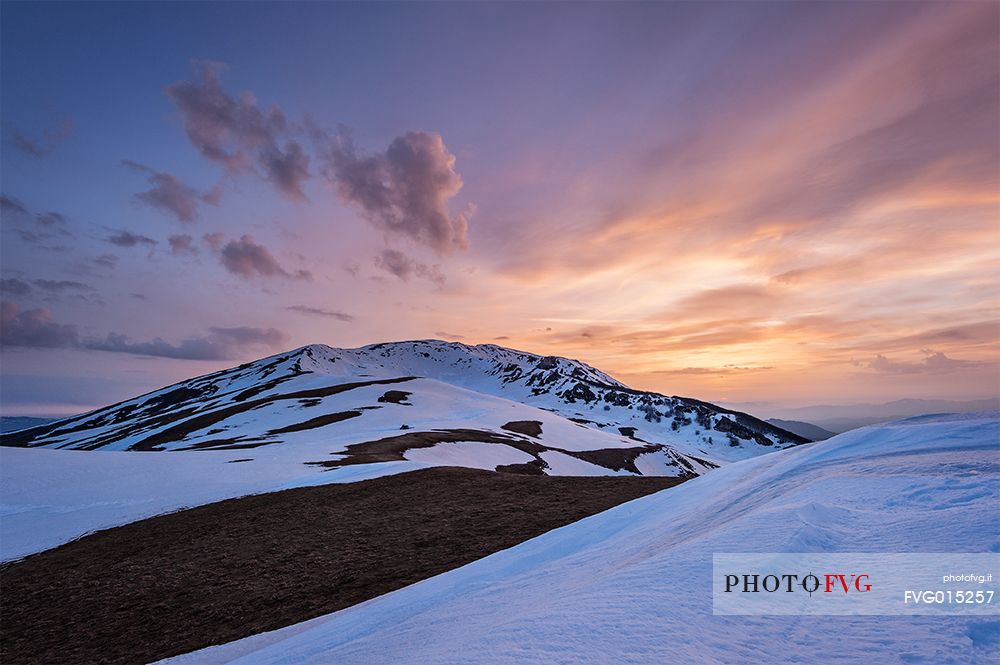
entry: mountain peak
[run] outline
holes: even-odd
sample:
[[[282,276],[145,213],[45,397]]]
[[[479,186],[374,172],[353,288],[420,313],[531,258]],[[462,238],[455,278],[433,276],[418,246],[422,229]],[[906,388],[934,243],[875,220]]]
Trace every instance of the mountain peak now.
[[[393,459],[423,459],[424,453],[406,451],[444,443],[482,442],[493,446],[510,445],[522,452],[501,457],[515,466],[527,464],[534,470],[573,474],[594,472],[593,464],[612,472],[650,473],[660,475],[695,474],[716,464],[802,443],[805,439],[748,415],[696,400],[637,390],[580,361],[525,352],[491,344],[474,345],[430,339],[380,343],[351,349],[312,344],[176,384],[104,409],[3,437],[6,445],[143,450],[218,450],[250,448],[294,441],[338,442],[336,450],[383,439],[373,463]],[[590,450],[584,464],[566,461],[560,455],[579,460],[580,450]],[[403,437],[398,431],[415,430]]]

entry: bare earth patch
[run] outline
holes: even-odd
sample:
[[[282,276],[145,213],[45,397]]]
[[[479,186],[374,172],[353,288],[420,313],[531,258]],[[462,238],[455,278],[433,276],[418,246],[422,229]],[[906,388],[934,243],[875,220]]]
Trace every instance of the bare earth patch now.
[[[378,402],[411,405],[405,401],[412,393],[404,391],[390,390],[385,392],[382,396],[378,398]]]
[[[1,568],[0,662],[9,665],[24,663],[145,663],[275,629],[341,609],[454,568],[618,504],[683,482],[680,478],[646,477],[558,477],[519,475],[458,468],[435,468],[354,483],[303,488],[224,501],[105,530]]]
[[[535,460],[521,464],[499,465],[495,470],[501,472],[534,475],[542,474],[549,466],[539,454],[546,451],[553,451],[572,456],[592,464],[616,471],[624,470],[638,475],[639,471],[634,462],[639,455],[662,450],[662,445],[646,444],[639,447],[577,451],[544,445],[536,441],[487,430],[465,429],[443,429],[427,431],[409,431],[405,434],[397,435],[376,440],[347,445],[343,451],[335,453],[339,459],[304,462],[305,464],[330,468],[352,465],[406,460],[405,453],[411,449],[432,447],[440,443],[471,442],[489,443],[509,446],[533,456]],[[501,426],[503,430],[534,438],[541,434],[541,424],[537,421],[513,421]],[[679,468],[679,474],[690,477],[698,474],[686,461],[683,468]],[[715,466],[706,461],[705,466]],[[409,430],[408,425],[401,428]]]
[[[343,452],[337,454],[346,456],[340,459],[306,462],[306,464],[331,468],[342,466],[380,462],[405,460],[404,454],[407,450],[417,448],[428,448],[441,443],[449,443],[469,441],[510,445],[534,455],[546,448],[514,437],[483,430],[465,429],[447,429],[449,430],[417,431],[376,440],[347,445]]]
[[[511,421],[501,426],[501,429],[521,434],[535,438],[539,437],[542,433],[542,426],[541,421]]]
[[[317,428],[356,417],[361,416],[361,411],[347,411],[327,414],[305,421],[277,429],[268,431],[268,435],[275,435]]]

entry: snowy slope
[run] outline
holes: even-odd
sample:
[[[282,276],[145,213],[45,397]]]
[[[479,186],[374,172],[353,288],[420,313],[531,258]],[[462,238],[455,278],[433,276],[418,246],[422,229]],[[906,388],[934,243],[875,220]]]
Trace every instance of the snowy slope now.
[[[16,559],[69,542],[92,531],[118,526],[164,513],[246,495],[335,482],[350,482],[437,465],[407,461],[344,467],[323,472],[302,462],[296,455],[282,455],[278,450],[258,457],[251,462],[235,462],[248,457],[240,451],[226,451],[159,455],[114,451],[95,453],[41,449],[0,448],[0,561]]]
[[[676,487],[617,507],[450,572],[325,617],[170,660],[175,665],[187,663],[273,664],[282,663],[553,663],[782,662],[977,663],[998,662],[1000,619],[993,617],[713,617],[711,593],[712,555],[717,552],[999,552],[1000,544],[1000,413],[974,416],[926,417],[853,431],[816,444],[735,463]]]
[[[548,439],[558,439],[568,451],[617,447],[626,457],[640,443],[588,429],[539,409],[426,379],[408,381],[413,406],[377,402],[387,386],[369,386],[326,398],[330,412],[373,405],[383,406],[339,425],[284,434],[278,443],[251,448],[205,449],[161,454],[101,449],[95,451],[0,447],[0,560],[16,558],[63,543],[97,529],[108,528],[165,512],[244,495],[333,482],[348,482],[430,466],[453,465],[486,468],[489,463],[508,464],[534,459],[530,455],[505,443],[478,443],[475,450],[462,441],[406,450],[404,458],[373,463],[324,466],[350,457],[338,453],[354,443],[417,432],[444,430],[465,432],[460,437],[475,438],[482,431],[524,448],[556,444]],[[665,448],[640,456],[660,462],[659,475],[677,475],[683,468]],[[501,429],[505,423],[531,420],[541,422],[542,433],[536,438]],[[578,464],[568,472],[578,475],[617,474],[614,470],[560,453]],[[298,409],[267,414],[272,428],[293,421]],[[237,418],[254,416],[240,413],[229,422],[236,429],[248,426]],[[411,430],[399,431],[400,419],[410,424]],[[562,466],[553,466],[549,473],[563,473]],[[697,461],[690,461],[691,467],[705,470]]]

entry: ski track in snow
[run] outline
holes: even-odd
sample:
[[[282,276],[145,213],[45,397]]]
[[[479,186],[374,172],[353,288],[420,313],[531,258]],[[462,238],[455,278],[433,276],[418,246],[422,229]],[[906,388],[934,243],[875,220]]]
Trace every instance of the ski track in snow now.
[[[205,664],[255,665],[305,663],[374,664],[385,663],[457,664],[728,663],[994,663],[1000,659],[1000,617],[807,617],[713,617],[711,591],[713,552],[1000,552],[1000,413],[974,415],[925,417],[852,431],[823,442],[728,465],[682,485],[622,505],[449,572],[333,614],[290,627],[164,661],[172,665]]]

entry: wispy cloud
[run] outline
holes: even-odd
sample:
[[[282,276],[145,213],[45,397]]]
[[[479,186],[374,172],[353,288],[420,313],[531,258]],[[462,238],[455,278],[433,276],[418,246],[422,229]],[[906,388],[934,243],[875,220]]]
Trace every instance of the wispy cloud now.
[[[31,286],[26,282],[17,278],[3,278],[0,282],[0,293],[2,293],[14,296],[23,296],[29,294],[31,291]]]
[[[16,278],[4,278],[0,283],[0,292],[13,297],[22,297],[33,295],[47,302],[57,302],[66,297],[79,299],[94,304],[104,304],[104,300],[100,296],[94,286],[74,280],[59,280],[40,278],[27,281]]]
[[[60,293],[70,291],[95,291],[93,286],[72,280],[62,280],[36,279],[31,282],[38,288],[53,293]]]
[[[5,196],[0,196],[0,209],[5,214],[16,215],[20,214],[27,215],[28,211],[22,203],[16,199],[3,195]]]
[[[734,365],[726,365],[718,367],[688,367],[676,369],[656,370],[654,374],[677,375],[709,375],[722,376],[752,372],[764,372],[776,369],[772,366],[743,367]]]
[[[83,343],[84,349],[187,360],[229,360],[238,359],[242,354],[262,349],[276,349],[288,342],[288,335],[274,328],[265,329],[248,327],[222,328],[210,328],[207,334],[182,340],[178,343],[173,344],[159,338],[144,342],[133,342],[127,336],[113,333],[102,339],[90,339]]]
[[[355,320],[354,316],[338,311],[302,305],[293,305],[286,307],[286,310],[310,316],[314,316],[332,318],[345,322],[351,322]]]
[[[7,224],[23,242],[34,245],[41,248],[58,251],[64,251],[67,247],[61,244],[52,244],[75,238],[74,234],[69,230],[67,217],[61,213],[53,211],[36,212],[31,210],[18,199],[4,195],[0,195],[0,213]]]
[[[74,126],[74,118],[68,117],[61,121],[54,127],[44,129],[39,135],[31,136],[5,122],[5,129],[8,129],[9,138],[5,137],[5,142],[23,154],[39,159],[46,157],[56,149],[59,145],[73,134]]]
[[[205,203],[218,206],[221,196],[221,188],[214,188],[206,192],[201,192],[186,184],[171,174],[157,171],[145,165],[129,160],[123,160],[122,164],[136,171],[146,174],[151,189],[135,194],[135,198],[152,207],[166,211],[182,222],[192,222],[198,217],[200,204]]]
[[[146,245],[150,247],[154,247],[158,244],[157,241],[144,235],[136,234],[126,230],[122,230],[106,237],[106,242],[120,247],[129,248],[135,247],[141,245]]]
[[[159,338],[148,341],[133,341],[126,335],[112,332],[103,338],[82,337],[76,325],[57,323],[50,310],[43,308],[23,310],[14,302],[3,302],[0,307],[0,346],[16,348],[72,348],[186,360],[234,360],[247,354],[278,348],[288,342],[288,334],[273,328],[239,327],[212,327],[204,334],[187,338],[177,343],[171,343]]]

